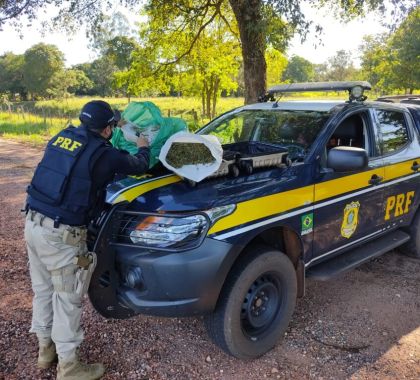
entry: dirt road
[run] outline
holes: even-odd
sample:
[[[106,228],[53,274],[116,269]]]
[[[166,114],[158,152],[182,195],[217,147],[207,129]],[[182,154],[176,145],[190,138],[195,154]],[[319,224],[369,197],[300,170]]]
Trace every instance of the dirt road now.
[[[126,321],[105,320],[94,311],[86,299],[82,320],[86,338],[81,349],[81,356],[90,361],[104,361],[107,368],[106,379],[324,379],[420,379],[420,262],[392,252],[336,280],[325,283],[308,281],[306,297],[299,301],[290,327],[282,343],[260,359],[249,362],[242,362],[223,353],[209,341],[200,318],[168,319],[139,316]],[[0,139],[0,379],[55,379],[55,370],[37,370],[35,366],[37,345],[35,337],[29,333],[31,313],[31,292],[23,234],[23,219],[19,211],[24,200],[25,188],[41,155],[41,151],[16,143]]]

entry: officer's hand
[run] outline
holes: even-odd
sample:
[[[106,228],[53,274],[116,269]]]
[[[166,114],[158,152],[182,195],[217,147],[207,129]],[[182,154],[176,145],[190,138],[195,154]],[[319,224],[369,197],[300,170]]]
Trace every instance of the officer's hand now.
[[[149,145],[148,141],[144,136],[140,135],[137,140],[137,147],[139,148],[148,147]]]

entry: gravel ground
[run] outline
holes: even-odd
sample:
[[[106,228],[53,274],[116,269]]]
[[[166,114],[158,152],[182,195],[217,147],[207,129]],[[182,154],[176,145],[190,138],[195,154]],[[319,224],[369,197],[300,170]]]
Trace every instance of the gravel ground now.
[[[125,321],[105,320],[95,312],[88,300],[85,300],[82,322],[85,332],[85,340],[81,347],[81,357],[89,361],[103,361],[107,368],[105,379],[348,379],[420,379],[420,262],[397,253],[391,252],[336,280],[324,283],[307,281],[307,297],[298,301],[293,320],[282,343],[261,358],[246,362],[229,357],[211,343],[205,332],[201,318],[169,319],[140,316]],[[19,211],[24,200],[24,190],[41,155],[39,149],[0,139],[0,375],[0,379],[55,379],[55,370],[38,370],[35,365],[37,352],[36,337],[29,333],[32,297],[23,236],[23,219]]]

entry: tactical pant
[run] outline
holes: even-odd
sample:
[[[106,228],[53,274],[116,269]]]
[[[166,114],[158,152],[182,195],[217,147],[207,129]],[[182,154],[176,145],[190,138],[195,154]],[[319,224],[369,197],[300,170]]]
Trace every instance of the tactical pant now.
[[[80,321],[82,309],[82,295],[76,294],[77,279],[76,274],[78,267],[74,262],[74,258],[79,254],[86,252],[86,231],[80,228],[79,231],[83,237],[77,244],[71,245],[63,243],[63,235],[66,230],[78,228],[62,224],[55,229],[53,220],[33,211],[29,211],[26,219],[25,230],[25,237],[28,252],[32,287],[34,293],[32,325],[30,331],[36,334],[40,342],[52,339],[55,343],[59,360],[72,360],[76,354],[76,350],[84,338],[80,325]]]

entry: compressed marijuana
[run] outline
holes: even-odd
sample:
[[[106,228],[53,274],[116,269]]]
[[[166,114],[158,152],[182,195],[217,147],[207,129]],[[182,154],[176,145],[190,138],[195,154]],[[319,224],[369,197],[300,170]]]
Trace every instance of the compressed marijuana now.
[[[180,168],[185,165],[210,164],[214,162],[215,160],[209,149],[205,145],[198,143],[186,143],[174,142],[171,146],[166,157],[168,164],[175,168]]]

